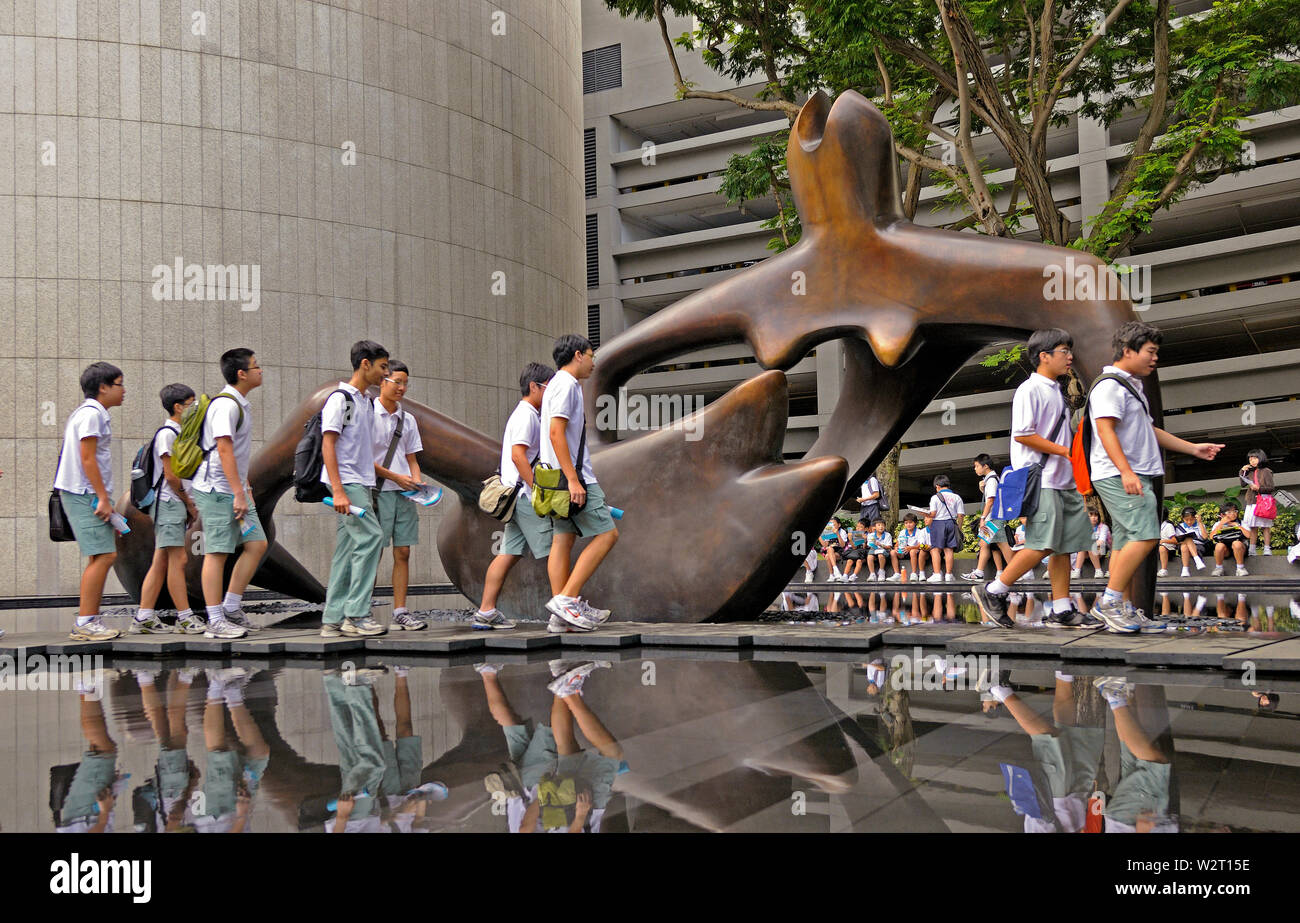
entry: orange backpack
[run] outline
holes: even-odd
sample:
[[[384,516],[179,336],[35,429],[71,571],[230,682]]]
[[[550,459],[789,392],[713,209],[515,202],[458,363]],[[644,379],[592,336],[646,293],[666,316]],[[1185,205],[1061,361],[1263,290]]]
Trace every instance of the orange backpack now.
[[[1149,409],[1147,403],[1143,398],[1123,376],[1112,374],[1102,374],[1092,382],[1083,408],[1079,424],[1074,434],[1071,446],[1070,461],[1077,490],[1082,496],[1089,496],[1095,493],[1090,474],[1090,457],[1092,445],[1091,423],[1089,416],[1091,394],[1100,381],[1111,380],[1117,381],[1140,401],[1143,407]]]

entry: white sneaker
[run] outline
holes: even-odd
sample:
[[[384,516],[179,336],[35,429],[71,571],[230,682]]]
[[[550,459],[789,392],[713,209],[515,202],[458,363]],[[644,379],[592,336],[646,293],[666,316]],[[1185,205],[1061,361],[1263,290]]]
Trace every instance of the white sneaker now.
[[[1070,579],[1079,579],[1081,576],[1081,570],[1077,569],[1072,569],[1070,573]]]
[[[804,583],[812,583],[814,579],[814,575],[812,571],[805,570],[805,576]]]
[[[594,631],[598,624],[584,612],[581,606],[581,600],[557,595],[546,604],[548,610],[573,628],[580,631]]]
[[[611,614],[611,610],[597,608],[593,606],[583,598],[580,597],[578,601],[582,612],[588,617],[597,625],[602,625],[608,622]]]
[[[499,609],[494,608],[486,612],[477,610],[471,621],[471,628],[478,630],[506,630],[516,628],[516,622],[506,619]],[[398,618],[396,615],[393,622],[396,623]]]
[[[1207,566],[1203,559],[1197,558],[1195,561],[1195,565],[1198,571],[1203,571]]]
[[[943,583],[943,575],[938,573],[934,573],[925,581],[928,583]]]
[[[926,574],[924,569],[918,569],[913,575],[913,581],[922,581],[926,580]]]
[[[902,574],[895,574],[888,577],[886,582],[897,583],[902,581]]]
[[[1271,545],[1265,545],[1261,553],[1266,556],[1272,556],[1273,552],[1272,551]]]
[[[976,569],[961,575],[964,579],[973,581],[984,580],[984,573],[980,570]]]
[[[349,636],[375,636],[385,634],[387,629],[368,615],[360,619],[345,618],[340,626],[341,634]]]
[[[229,622],[245,630],[246,633],[252,633],[260,631],[260,627],[253,624],[241,607],[232,611],[223,609],[225,619]]]
[[[210,621],[204,634],[205,638],[211,639],[232,640],[244,637],[247,633],[246,629],[225,619]]]
[[[1224,572],[1224,565],[1216,565],[1212,571],[1211,576],[1216,577],[1223,576]]]
[[[951,573],[944,573],[944,582],[955,582],[955,576]]]
[[[844,582],[855,582],[858,580],[859,574],[855,573],[846,576]]]
[[[883,568],[877,572],[877,576],[879,581],[885,581],[887,578],[887,573]]]
[[[550,614],[547,629],[548,633],[563,633],[576,631],[578,630],[554,614]]]
[[[1167,569],[1162,568],[1157,571],[1156,577],[1167,577],[1168,573]]]
[[[1105,578],[1109,576],[1108,570],[1102,570],[1097,576]]]
[[[876,582],[878,579],[875,573],[869,572],[867,577],[864,582]]]
[[[1187,578],[1191,576],[1188,568],[1184,566],[1181,570],[1180,577]]]
[[[1236,568],[1236,576],[1241,577],[1250,575],[1245,566],[1239,564]]]
[[[120,632],[106,626],[97,617],[84,625],[74,625],[69,634],[69,639],[75,641],[97,641],[110,640],[119,636]]]

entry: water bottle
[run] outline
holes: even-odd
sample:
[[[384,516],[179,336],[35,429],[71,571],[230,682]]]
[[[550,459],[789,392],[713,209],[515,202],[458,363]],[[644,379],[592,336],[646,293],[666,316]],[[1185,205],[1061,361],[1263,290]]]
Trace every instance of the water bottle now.
[[[621,520],[624,515],[624,510],[610,506],[608,508],[612,518],[616,520]]]
[[[365,508],[353,505],[350,504],[349,515],[354,515],[358,517],[364,517],[366,510]],[[333,497],[327,497],[322,500],[322,503],[332,508],[334,507]]]
[[[126,535],[131,532],[126,519],[123,515],[114,511],[110,516],[109,522],[116,531],[122,535]]]

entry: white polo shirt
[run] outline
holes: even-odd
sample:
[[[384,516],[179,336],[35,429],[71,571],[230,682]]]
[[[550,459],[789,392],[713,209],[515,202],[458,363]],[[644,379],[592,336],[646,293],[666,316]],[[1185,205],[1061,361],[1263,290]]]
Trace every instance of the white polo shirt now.
[[[526,400],[520,400],[516,406],[507,423],[502,443],[500,462],[500,475],[503,486],[510,488],[520,481],[518,470],[512,458],[512,453],[514,445],[522,445],[526,447],[526,453],[529,460],[537,459],[541,450],[541,415],[539,410],[535,409]],[[518,493],[519,500],[528,500],[532,497],[528,487],[525,483]]]
[[[200,436],[200,447],[210,450],[198,469],[193,480],[194,491],[233,494],[233,487],[228,483],[216,446],[216,438],[231,437],[238,476],[246,492],[250,492],[248,481],[248,472],[250,464],[252,423],[250,402],[231,384],[218,393],[231,395],[235,401],[214,398],[209,404]],[[243,411],[243,424],[238,426],[241,407]]]
[[[86,476],[82,465],[80,444],[84,438],[97,437],[96,460],[105,489],[111,498],[113,489],[113,476],[111,446],[111,418],[107,409],[97,399],[89,398],[76,408],[67,420],[62,451],[55,478],[54,487],[62,491],[80,494],[93,493],[94,489]]]
[[[1111,380],[1102,381],[1092,390],[1089,406],[1089,415],[1093,441],[1090,456],[1091,477],[1094,481],[1120,475],[1118,468],[1114,465],[1099,437],[1095,420],[1101,417],[1117,419],[1116,433],[1122,450],[1135,474],[1154,477],[1163,475],[1164,469],[1153,421],[1144,402],[1145,393],[1140,379],[1110,364],[1103,369],[1103,374],[1119,374],[1144,397],[1141,401],[1119,382]]]
[[[883,492],[879,481],[875,476],[871,476],[862,484],[860,497],[869,497],[873,494],[879,494]],[[878,495],[874,500],[866,502],[879,504],[880,498]]]
[[[345,420],[349,404],[343,394],[331,393],[322,410],[322,432],[333,432],[338,434],[335,451],[341,483],[375,487],[374,410],[371,398],[346,382],[339,382],[338,389],[346,392],[352,396],[350,420]],[[321,483],[327,487],[332,487],[327,469],[322,464]]]
[[[165,501],[177,501],[181,498],[173,491],[164,474],[163,457],[172,455],[172,449],[180,430],[180,425],[169,419],[164,424],[154,440],[154,453],[155,475],[161,479],[159,486],[159,499]],[[192,479],[181,479],[182,487],[188,492],[192,487]]]
[[[549,382],[543,397],[541,412],[541,462],[559,468],[559,462],[549,435],[551,417],[560,417],[566,420],[566,435],[571,461],[577,469],[577,458],[585,421],[582,384],[568,372],[559,370]],[[586,486],[596,483],[592,469],[590,446],[586,446],[582,466],[577,474]]]
[[[382,466],[401,413],[403,421],[403,433],[390,464],[384,467],[408,477],[412,473],[406,455],[418,453],[423,448],[417,424],[413,416],[402,409],[400,402],[395,413],[389,413],[381,400],[374,400],[373,405],[373,430],[374,464]],[[403,489],[391,480],[385,480],[381,491],[397,491]]]
[[[1044,463],[1040,485],[1045,488],[1059,490],[1075,489],[1075,484],[1071,465],[1067,456],[1044,455],[1019,443],[1015,437],[1037,435],[1063,446],[1068,446],[1071,437],[1065,401],[1058,382],[1035,372],[1017,388],[1013,400],[1010,451],[1011,467],[1021,469],[1040,462]]]
[[[964,503],[960,497],[949,488],[941,488],[932,496],[929,506],[929,512],[933,514],[933,521],[951,520],[955,522],[958,515],[964,514]]]

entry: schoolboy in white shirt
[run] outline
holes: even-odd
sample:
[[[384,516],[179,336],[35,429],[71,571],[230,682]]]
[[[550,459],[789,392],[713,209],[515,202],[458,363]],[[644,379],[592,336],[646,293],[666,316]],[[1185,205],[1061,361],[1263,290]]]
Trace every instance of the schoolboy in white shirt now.
[[[235,639],[257,629],[242,610],[242,597],[269,545],[252,501],[248,475],[251,460],[252,416],[248,394],[263,383],[263,373],[255,354],[248,348],[234,348],[222,354],[219,365],[227,386],[209,403],[200,435],[200,447],[206,454],[193,479],[193,498],[202,522],[202,544],[204,556],[201,579],[207,617],[206,638]],[[242,547],[224,597],[222,591],[226,558]]]
[[[81,579],[79,613],[68,638],[75,641],[96,641],[114,639],[120,632],[103,625],[99,613],[106,577],[116,558],[116,534],[111,524],[113,479],[111,447],[111,418],[107,409],[122,405],[125,393],[121,369],[106,362],[96,362],[87,367],[79,378],[84,400],[67,419],[54,485],[81,552],[89,558]]]
[[[379,399],[374,403],[374,426],[373,443],[377,489],[374,499],[375,512],[381,527],[380,557],[384,548],[392,543],[394,560],[392,569],[393,609],[392,627],[407,630],[423,630],[427,623],[411,615],[406,605],[409,585],[410,547],[419,543],[419,507],[400,492],[406,490],[415,490],[422,486],[421,475],[416,455],[423,447],[415,418],[401,407],[400,401],[407,391],[410,369],[401,361],[389,360],[389,375],[381,382]],[[399,419],[402,425],[400,439],[397,433]]]
[[[366,392],[389,375],[388,351],[375,341],[361,340],[351,346],[352,377],[328,397],[322,409],[322,462],[321,483],[330,489],[336,521],[336,548],[331,562],[325,607],[322,617],[321,637],[370,636],[385,634],[387,630],[371,616],[371,595],[382,544],[382,527],[375,513],[371,492],[376,483],[373,403]]]
[[[1088,410],[1093,439],[1089,462],[1093,486],[1112,520],[1113,545],[1106,592],[1093,605],[1092,614],[1106,622],[1109,631],[1122,632],[1162,629],[1165,624],[1141,614],[1124,600],[1124,593],[1142,560],[1153,550],[1159,539],[1159,507],[1152,480],[1165,472],[1160,449],[1184,453],[1203,460],[1213,460],[1224,444],[1190,443],[1154,426],[1141,381],[1155,370],[1163,335],[1157,327],[1134,320],[1119,328],[1112,339],[1114,364],[1105,367],[1102,374],[1116,377],[1100,381],[1091,389]]]

